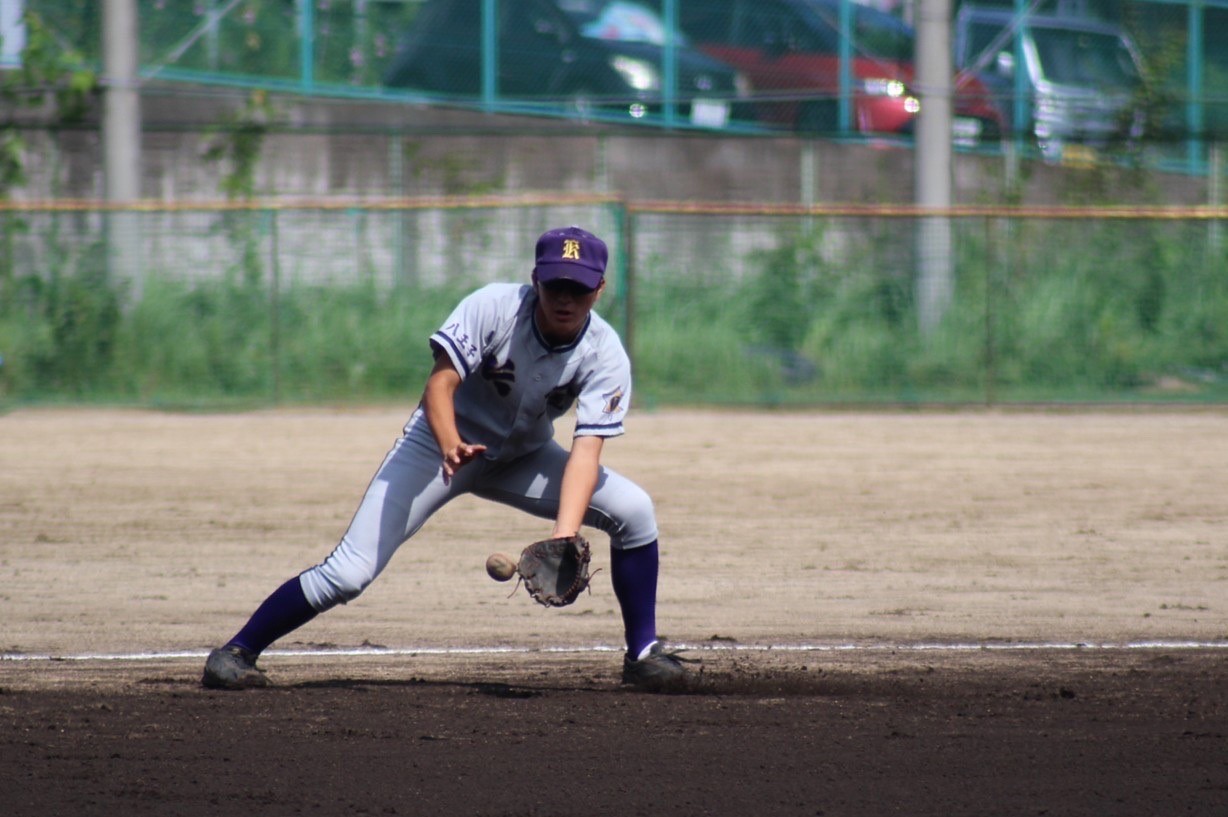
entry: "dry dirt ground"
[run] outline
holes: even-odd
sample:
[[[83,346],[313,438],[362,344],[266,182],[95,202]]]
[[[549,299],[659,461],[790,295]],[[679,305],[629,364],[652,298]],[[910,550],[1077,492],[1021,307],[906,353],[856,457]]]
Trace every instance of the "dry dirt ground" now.
[[[113,410],[19,410],[0,417],[0,810],[13,815],[391,814],[522,815],[1228,815],[1228,410],[1001,411],[844,413],[638,412],[604,458],[654,494],[662,528],[661,631],[703,665],[687,694],[648,696],[618,687],[620,625],[606,570],[597,574],[592,593],[567,610],[546,610],[484,576],[484,556],[545,535],[548,524],[478,500],[456,501],[407,544],[367,594],[285,638],[261,659],[276,687],[241,693],[206,692],[197,685],[205,652],[231,635],[272,588],[328,554],[408,410],[380,407],[199,415]]]

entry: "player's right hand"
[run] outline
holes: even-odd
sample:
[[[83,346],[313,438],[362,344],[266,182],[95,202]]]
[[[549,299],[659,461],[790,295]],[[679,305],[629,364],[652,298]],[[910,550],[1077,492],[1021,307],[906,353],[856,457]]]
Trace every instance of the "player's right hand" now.
[[[469,462],[481,455],[486,449],[486,445],[460,443],[445,450],[443,454],[442,470],[445,484],[449,483],[451,479],[459,469]]]

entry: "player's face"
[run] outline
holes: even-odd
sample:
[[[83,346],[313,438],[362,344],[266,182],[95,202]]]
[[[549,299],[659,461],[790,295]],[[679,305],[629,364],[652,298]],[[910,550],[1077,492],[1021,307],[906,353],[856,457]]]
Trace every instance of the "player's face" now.
[[[563,280],[556,280],[546,283],[537,283],[536,288],[539,300],[536,315],[538,327],[547,340],[555,344],[567,343],[577,336],[604,287],[604,281],[595,289],[588,289],[574,282]]]

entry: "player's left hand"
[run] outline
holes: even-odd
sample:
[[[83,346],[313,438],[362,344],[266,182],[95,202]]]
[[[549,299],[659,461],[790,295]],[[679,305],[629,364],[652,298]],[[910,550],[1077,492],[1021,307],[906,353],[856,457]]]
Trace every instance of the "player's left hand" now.
[[[460,443],[444,451],[442,467],[445,484],[449,482],[459,469],[479,456],[486,450],[486,445]]]

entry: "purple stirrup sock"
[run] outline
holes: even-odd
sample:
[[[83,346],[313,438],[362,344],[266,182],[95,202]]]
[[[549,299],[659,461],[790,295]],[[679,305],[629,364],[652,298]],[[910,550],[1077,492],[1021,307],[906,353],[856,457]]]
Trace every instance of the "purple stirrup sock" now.
[[[616,597],[620,603],[624,626],[628,654],[633,660],[657,638],[655,615],[657,584],[659,568],[659,546],[657,540],[645,546],[625,550],[611,549],[611,580]]]
[[[258,655],[274,641],[308,622],[318,614],[311,606],[302,590],[300,580],[297,576],[286,582],[269,596],[253,614],[244,628],[231,639],[228,645],[238,645]]]

